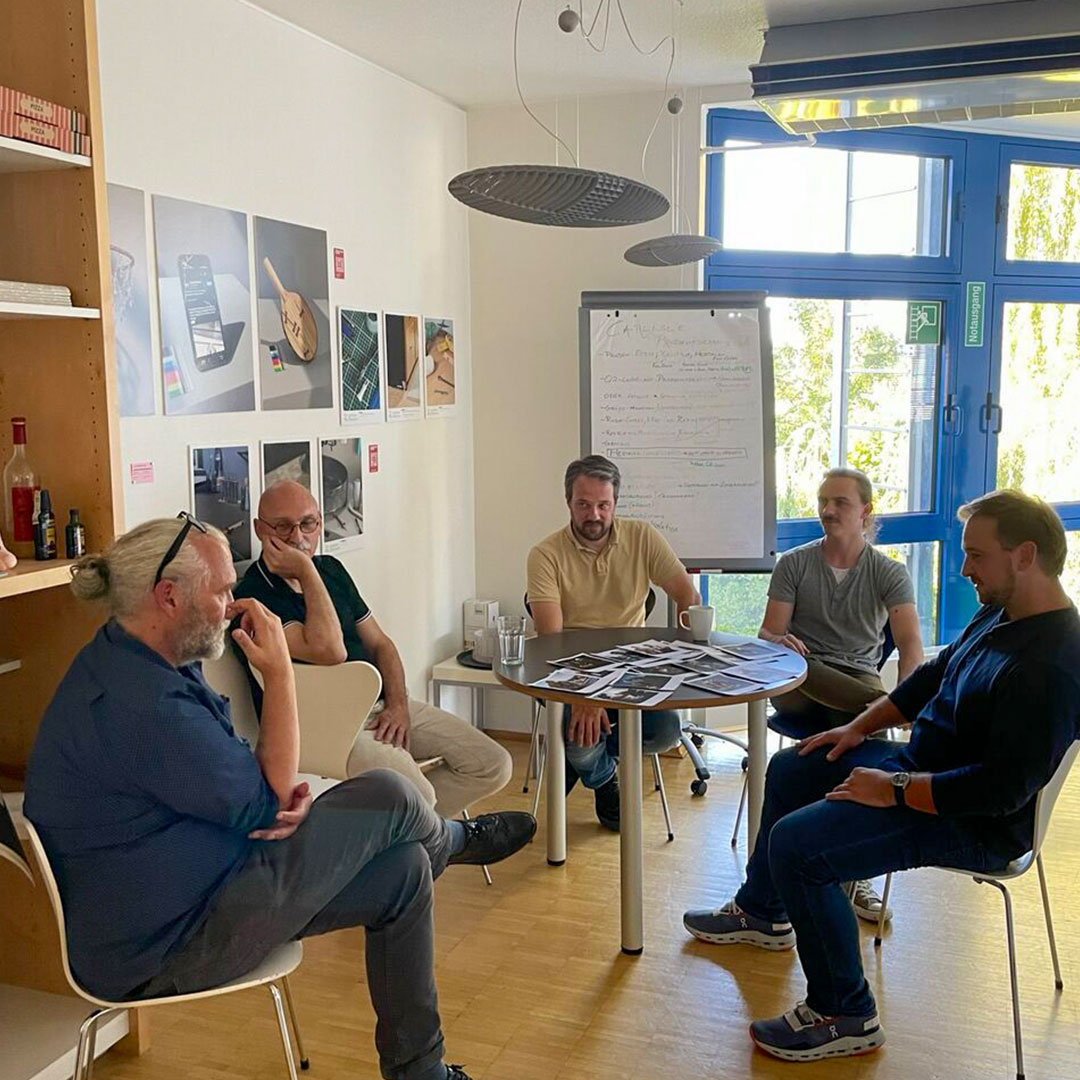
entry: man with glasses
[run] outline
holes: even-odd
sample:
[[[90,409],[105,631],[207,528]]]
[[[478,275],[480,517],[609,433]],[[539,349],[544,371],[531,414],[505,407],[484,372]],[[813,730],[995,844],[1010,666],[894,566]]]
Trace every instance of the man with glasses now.
[[[315,555],[322,521],[315,499],[305,487],[292,481],[281,481],[266,489],[260,501],[255,530],[263,546],[260,559],[251,565],[236,589],[237,596],[257,599],[282,619],[291,657],[302,662],[331,665],[358,660],[374,663],[382,675],[384,696],[366,719],[349,756],[347,771],[351,777],[373,768],[390,768],[408,777],[440,814],[452,818],[470,805],[502,789],[510,780],[513,759],[505,749],[461,718],[408,696],[403,665],[394,642],[380,627],[344,566],[334,557]],[[436,758],[443,759],[433,770],[422,774],[417,762]],[[258,707],[261,695],[253,681],[253,692]]]
[[[529,814],[491,814],[463,824],[439,817],[400,775],[380,769],[337,785],[315,800],[297,775],[300,739],[291,659],[280,621],[255,600],[232,600],[235,575],[227,543],[219,531],[183,514],[184,521],[151,520],[119,538],[105,555],[87,555],[75,564],[72,589],[81,599],[105,601],[111,618],[75,659],[45,713],[29,762],[24,809],[42,836],[63,895],[70,963],[81,984],[96,995],[116,1001],[197,992],[244,975],[287,941],[349,927],[365,927],[367,982],[378,1020],[375,1037],[383,1075],[401,1080],[468,1080],[460,1067],[445,1067],[433,969],[432,882],[448,864],[493,864],[529,841],[536,827]],[[260,738],[255,753],[233,733],[228,702],[206,685],[199,661],[221,656],[229,618],[238,621],[231,637],[265,682]]]

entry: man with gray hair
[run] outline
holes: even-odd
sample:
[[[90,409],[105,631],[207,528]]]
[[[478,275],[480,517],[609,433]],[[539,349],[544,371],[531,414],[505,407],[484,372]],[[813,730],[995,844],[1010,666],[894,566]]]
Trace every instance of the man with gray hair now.
[[[445,1067],[433,972],[432,882],[449,863],[490,864],[510,855],[530,839],[536,826],[529,814],[486,815],[468,823],[449,822],[436,815],[411,784],[394,772],[378,769],[333,787],[313,803],[307,784],[298,781],[299,733],[291,662],[280,620],[255,600],[232,600],[235,576],[227,544],[219,531],[183,513],[182,520],[151,520],[119,538],[106,555],[90,555],[75,563],[72,589],[80,598],[105,600],[111,617],[73,661],[43,718],[28,768],[24,810],[41,834],[64,897],[70,965],[83,987],[107,1000],[128,1000],[199,991],[238,978],[287,941],[347,927],[365,926],[367,980],[378,1020],[376,1038],[383,1075],[398,1080],[467,1080],[458,1066]],[[228,703],[204,682],[199,660],[222,655],[229,618],[239,618],[232,637],[265,681],[261,734],[255,753],[232,731]]]
[[[564,490],[570,522],[532,548],[529,554],[527,595],[537,632],[542,635],[580,628],[639,627],[645,625],[645,608],[651,585],[658,585],[676,604],[680,612],[701,600],[684,567],[664,537],[649,522],[615,517],[621,479],[617,465],[600,455],[591,455],[571,463],[564,474]],[[580,777],[585,787],[593,791],[598,820],[606,829],[620,830],[620,802],[616,762],[617,734],[612,727],[618,713],[597,707],[575,706],[565,708],[567,793]],[[664,752],[679,743],[681,731],[679,714],[670,710],[650,710],[642,715],[644,753]]]

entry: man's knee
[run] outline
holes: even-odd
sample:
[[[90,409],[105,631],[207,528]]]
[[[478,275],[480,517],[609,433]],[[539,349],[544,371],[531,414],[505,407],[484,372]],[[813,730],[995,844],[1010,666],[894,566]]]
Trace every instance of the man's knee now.
[[[386,768],[377,768],[343,781],[330,790],[323,798],[333,795],[334,801],[351,805],[358,809],[386,811],[405,810],[421,797],[416,786],[402,774]]]
[[[779,751],[770,758],[766,773],[766,785],[780,785],[781,789],[799,772],[805,772],[809,759],[799,756],[797,745]]]
[[[506,748],[492,741],[492,750],[485,763],[486,767],[482,771],[482,779],[490,781],[495,791],[500,790],[510,782],[513,772],[513,758]]]

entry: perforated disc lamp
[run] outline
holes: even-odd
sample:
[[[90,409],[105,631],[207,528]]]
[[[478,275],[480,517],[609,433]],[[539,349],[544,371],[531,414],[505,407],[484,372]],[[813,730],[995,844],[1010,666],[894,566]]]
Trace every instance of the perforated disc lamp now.
[[[670,234],[649,239],[632,246],[625,251],[624,258],[634,264],[650,267],[667,267],[705,260],[723,248],[720,241],[712,237],[693,234]]]
[[[570,167],[533,164],[492,166],[468,171],[453,178],[448,185],[450,193],[466,206],[493,215],[541,225],[586,228],[640,224],[663,216],[669,210],[669,201],[662,193],[644,183],[610,173]]]

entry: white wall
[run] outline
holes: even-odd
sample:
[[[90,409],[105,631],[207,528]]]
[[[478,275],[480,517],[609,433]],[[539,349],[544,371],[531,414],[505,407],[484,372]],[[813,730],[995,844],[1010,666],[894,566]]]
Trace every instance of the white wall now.
[[[466,166],[466,129],[464,112],[425,91],[238,0],[98,0],[106,169],[109,182],[327,229],[329,244],[347,252],[347,279],[331,283],[330,303],[454,317],[459,409],[455,417],[350,429],[380,445],[380,472],[365,478],[365,537],[363,549],[343,557],[366,599],[402,652],[412,694],[425,697],[429,666],[460,647],[461,602],[474,594],[474,528],[468,236],[465,211],[446,193],[446,180]],[[250,443],[256,452],[260,439],[330,436],[342,430],[335,410],[124,419],[121,426],[127,524],[187,507],[187,446]],[[153,485],[131,486],[127,463],[152,459],[157,477]]]

